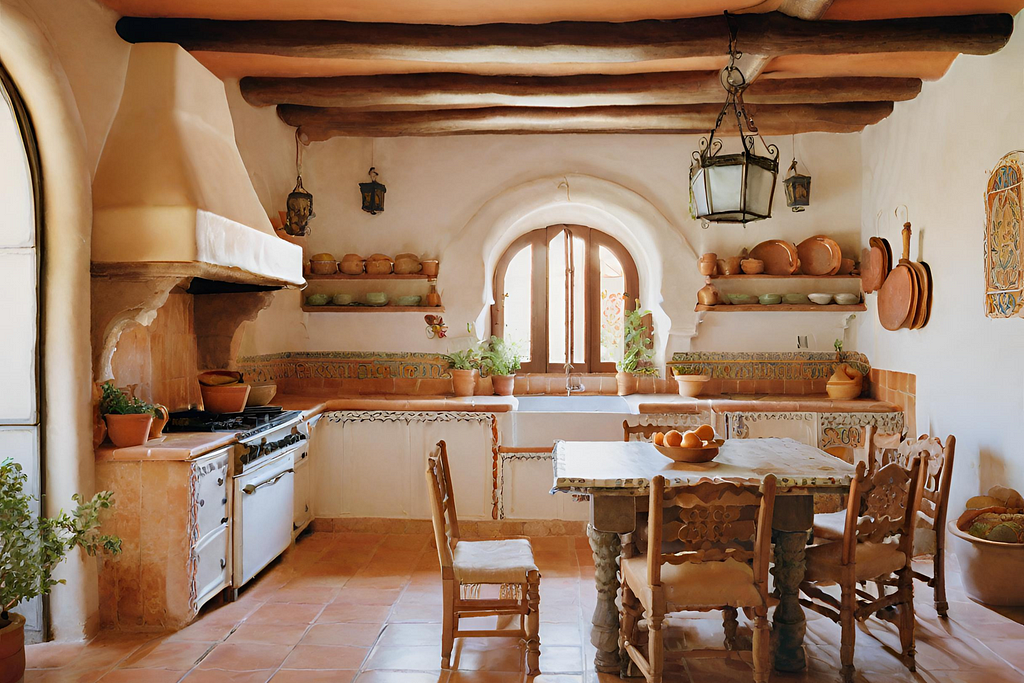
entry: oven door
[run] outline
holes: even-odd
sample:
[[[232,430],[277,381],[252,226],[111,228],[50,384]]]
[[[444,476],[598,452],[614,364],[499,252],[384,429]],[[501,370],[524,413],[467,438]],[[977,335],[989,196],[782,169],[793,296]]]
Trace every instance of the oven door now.
[[[234,549],[233,586],[237,590],[285,550],[292,541],[292,523],[294,499],[294,449],[268,459],[258,467],[234,478]]]

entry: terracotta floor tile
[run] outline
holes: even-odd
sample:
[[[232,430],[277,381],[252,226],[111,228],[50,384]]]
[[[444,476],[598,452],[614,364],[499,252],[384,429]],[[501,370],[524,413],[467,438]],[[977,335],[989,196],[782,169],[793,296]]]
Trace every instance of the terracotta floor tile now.
[[[443,670],[427,672],[415,671],[375,670],[371,671],[365,671],[359,674],[356,683],[446,683],[451,680],[449,671]]]
[[[380,647],[397,647],[427,645],[433,645],[440,646],[441,638],[441,623],[417,624],[388,623],[377,642]]]
[[[397,588],[388,589],[350,588],[346,587],[340,590],[334,599],[333,603],[342,603],[366,605],[392,605],[403,595],[403,591]],[[440,591],[440,584],[438,584],[438,591]]]
[[[323,611],[317,619],[317,623],[330,623],[353,622],[380,624],[387,618],[391,608],[387,605],[363,605],[351,603],[333,603],[326,606]]]
[[[292,646],[300,641],[308,628],[307,624],[282,624],[272,625],[246,622],[241,624],[228,638],[228,642],[233,644],[244,643],[261,643]]]
[[[138,649],[121,664],[118,668],[160,668],[181,671],[186,671],[192,668],[216,643],[184,641],[155,641]]]
[[[31,644],[26,646],[26,653],[27,667],[35,669],[58,668],[85,652],[87,645],[83,643],[46,642],[48,643]]]
[[[332,602],[337,595],[338,589],[325,586],[316,586],[294,585],[299,579],[294,579],[278,590],[268,598],[267,603],[282,603],[315,604],[322,605]]]
[[[163,669],[117,669],[107,673],[99,679],[99,683],[177,683],[182,677],[182,672]]]
[[[378,626],[370,624],[354,623],[318,623],[311,626],[301,641],[303,645],[349,646],[370,648],[377,640],[381,630]]]
[[[95,683],[106,673],[106,669],[91,670],[38,669],[25,671],[24,683]]]
[[[279,667],[288,655],[291,649],[290,645],[278,645],[263,643],[240,643],[227,642],[219,645],[200,663],[199,668],[204,669],[221,669],[229,671],[250,671],[272,669]]]
[[[271,680],[271,683],[351,683],[357,675],[357,671],[335,670],[324,670],[320,671],[308,670],[294,670],[280,669]]]
[[[283,668],[294,669],[333,669],[358,670],[369,652],[369,648],[351,647],[337,647],[318,645],[309,645],[300,643],[292,651],[284,661]]]
[[[433,671],[440,669],[440,641],[435,645],[388,647],[377,646],[373,649],[363,668],[365,670],[385,669],[390,670]]]
[[[457,670],[452,671],[447,683],[524,683],[525,678],[523,674],[518,672],[476,671]]]
[[[196,669],[183,679],[183,683],[266,683],[274,673],[273,669],[254,671],[234,671],[215,669]]]
[[[272,604],[267,603],[258,609],[246,619],[246,623],[254,623],[266,625],[287,624],[308,624],[313,622],[324,608],[323,605],[299,604],[288,603]]]
[[[443,615],[442,606],[433,604],[412,604],[400,602],[396,604],[389,620],[394,623],[411,622],[441,622]]]

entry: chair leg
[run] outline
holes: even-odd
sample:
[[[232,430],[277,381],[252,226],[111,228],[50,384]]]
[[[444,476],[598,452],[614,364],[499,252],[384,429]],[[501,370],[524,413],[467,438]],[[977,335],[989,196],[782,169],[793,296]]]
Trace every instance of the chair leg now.
[[[755,612],[753,630],[752,657],[755,683],[766,683],[769,679],[771,668],[770,630],[767,615],[767,607],[758,607]]]
[[[738,628],[738,613],[736,609],[732,607],[726,607],[722,609],[723,615],[723,624],[725,632],[725,638],[724,645],[727,650],[736,650],[736,640]]]
[[[647,683],[662,683],[664,664],[664,640],[663,625],[664,615],[656,614],[652,610],[648,610],[646,616],[649,631],[648,652],[648,661],[650,676]]]
[[[536,675],[540,673],[539,664],[540,647],[539,628],[539,609],[540,595],[539,591],[540,575],[538,571],[530,571],[527,578],[526,593],[528,609],[525,626],[527,654],[526,653],[528,675]]]
[[[933,558],[934,604],[937,612],[940,617],[945,618],[948,616],[948,603],[946,597],[946,591],[944,575],[944,549],[940,543],[936,549]]]
[[[636,645],[636,629],[639,614],[642,608],[636,596],[626,581],[621,581],[620,635],[619,639],[620,653],[620,658],[628,674],[632,659],[625,647],[626,642]]]
[[[441,650],[441,669],[450,669],[456,624],[455,611],[455,591],[458,587],[453,580],[443,580],[443,587],[442,645]]]
[[[852,582],[841,584],[840,616],[841,636],[841,646],[840,651],[842,668],[841,673],[844,681],[852,681],[854,671],[854,656],[856,627],[855,623],[856,601],[856,584]]]
[[[914,637],[915,621],[913,598],[913,579],[910,566],[898,572],[898,591],[900,595],[900,601],[898,605],[899,613],[897,624],[899,632],[904,663],[911,672],[916,671],[915,656],[915,641]]]

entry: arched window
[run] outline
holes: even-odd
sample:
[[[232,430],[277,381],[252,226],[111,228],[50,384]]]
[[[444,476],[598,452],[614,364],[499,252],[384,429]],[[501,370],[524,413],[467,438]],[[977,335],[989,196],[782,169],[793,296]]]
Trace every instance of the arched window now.
[[[568,360],[577,372],[613,372],[622,352],[623,316],[626,308],[634,308],[639,286],[637,269],[630,255],[617,240],[599,231],[579,225],[554,225],[527,233],[511,244],[496,265],[494,289],[496,303],[492,309],[492,334],[517,342],[524,353],[523,372],[562,372]]]

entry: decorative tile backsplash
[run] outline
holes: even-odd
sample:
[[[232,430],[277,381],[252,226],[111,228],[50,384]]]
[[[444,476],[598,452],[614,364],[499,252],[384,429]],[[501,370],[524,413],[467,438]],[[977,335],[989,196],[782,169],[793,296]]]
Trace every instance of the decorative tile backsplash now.
[[[443,379],[450,378],[447,361],[440,354],[416,353],[389,353],[332,351],[328,352],[286,352],[256,356],[243,357],[238,360],[238,368],[250,382],[271,382],[283,379]]]
[[[706,374],[712,376],[703,393],[710,394],[752,393],[789,394],[794,395],[824,393],[825,385],[839,363],[844,361],[866,375],[870,373],[870,365],[866,356],[855,352],[843,352],[838,361],[835,352],[705,352],[678,352],[673,355],[671,364],[684,374]]]

